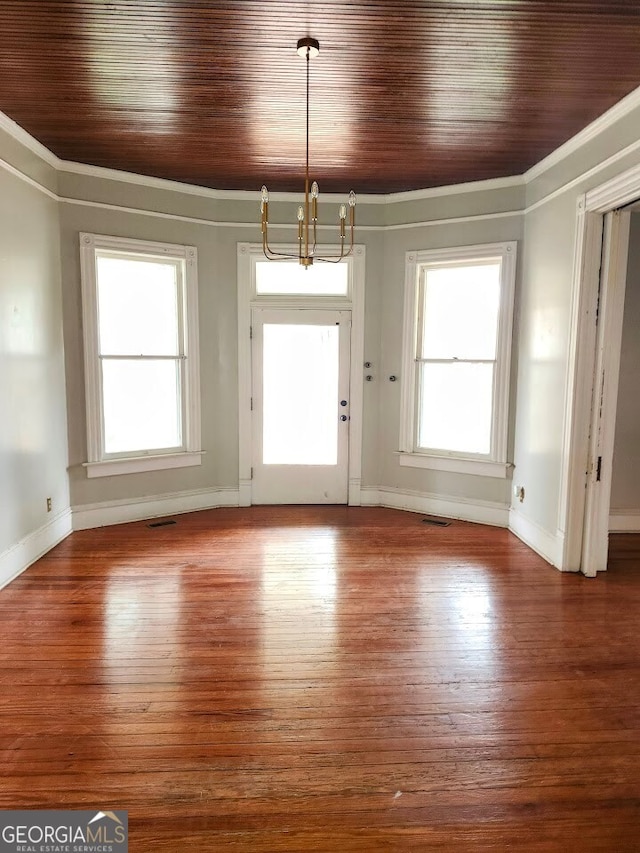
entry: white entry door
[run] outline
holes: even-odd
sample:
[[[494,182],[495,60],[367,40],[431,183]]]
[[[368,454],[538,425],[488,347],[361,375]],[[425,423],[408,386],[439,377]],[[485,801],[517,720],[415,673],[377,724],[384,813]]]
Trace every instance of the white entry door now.
[[[252,314],[252,413],[253,457],[252,500],[253,504],[348,503],[349,391],[350,359],[350,312],[337,310],[269,309],[254,308]]]

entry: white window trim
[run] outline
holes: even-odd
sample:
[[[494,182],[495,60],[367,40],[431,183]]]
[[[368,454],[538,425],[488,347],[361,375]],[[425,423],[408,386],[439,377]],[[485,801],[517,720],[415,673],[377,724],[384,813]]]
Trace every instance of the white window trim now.
[[[406,252],[401,396],[399,465],[460,473],[502,478],[508,477],[513,466],[507,462],[509,398],[509,386],[517,246],[517,241],[432,250]],[[418,299],[421,269],[427,264],[489,259],[501,257],[501,297],[498,323],[496,365],[494,376],[494,395],[491,451],[487,455],[429,451],[416,451],[414,443],[416,412],[416,373],[415,350],[418,316]]]
[[[88,461],[84,465],[89,478],[191,466],[201,464],[200,378],[199,373],[197,247],[80,233],[80,249],[83,322]],[[186,363],[183,388],[183,450],[171,448],[164,452],[155,450],[136,454],[104,454],[102,385],[98,345],[96,254],[98,250],[110,250],[137,254],[141,257],[166,257],[183,263],[184,354]]]

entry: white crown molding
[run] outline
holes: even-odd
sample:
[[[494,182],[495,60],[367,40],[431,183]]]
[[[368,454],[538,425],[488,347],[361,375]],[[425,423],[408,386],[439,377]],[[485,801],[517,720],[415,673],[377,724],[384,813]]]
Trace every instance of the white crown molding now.
[[[579,186],[626,157],[640,150],[640,140],[637,140],[579,175],[560,187],[525,208],[523,212],[528,214],[574,188]],[[620,176],[617,176],[605,185],[607,189],[614,181],[626,182],[627,171]],[[590,196],[598,192],[599,188],[589,191]],[[632,167],[631,171],[638,167]]]
[[[202,197],[217,200],[243,201],[258,204],[261,199],[261,190],[222,190],[129,172],[70,161],[60,161],[59,168],[62,172],[101,179],[106,179],[130,184]],[[277,202],[299,202],[302,193],[270,191],[270,200]],[[379,194],[362,195],[367,204],[386,204],[388,196]],[[346,200],[346,194],[334,193],[322,193],[323,200],[339,203]]]
[[[612,127],[616,122],[625,117],[640,106],[640,86],[622,99],[607,111],[584,128],[524,173],[523,178],[527,184],[558,164],[602,133]]]
[[[102,179],[174,192],[217,200],[229,200],[246,201],[260,203],[260,191],[220,190],[159,178],[108,168],[62,160],[59,167],[60,172]],[[288,195],[271,193],[276,199]],[[299,197],[294,194],[290,194],[293,200]]]
[[[220,190],[88,164],[62,160],[5,114],[0,111],[0,128],[60,172],[115,181],[213,199],[255,202],[260,202],[260,191]],[[381,205],[466,193],[496,190],[525,184],[522,176],[511,176],[472,182],[387,194],[361,194],[362,204]],[[271,192],[273,201],[288,202],[298,202],[301,194],[290,192]],[[335,193],[323,193],[323,200],[338,202],[344,200],[345,194]]]
[[[26,183],[30,186],[43,193],[53,200],[56,201],[60,201],[59,196],[54,192],[39,182],[29,176],[5,160],[0,157],[0,167],[9,173]]]
[[[259,203],[261,197],[260,191],[220,190],[123,171],[68,161],[60,161],[60,171],[89,177],[113,180],[136,185],[166,190],[213,199],[243,201]],[[523,176],[510,176],[500,178],[387,194],[359,194],[362,203],[369,205],[382,205],[433,198],[457,194],[489,191],[524,185]],[[271,191],[270,200],[276,202],[300,202],[301,193]],[[322,193],[322,199],[331,202],[339,203],[344,200],[346,194],[336,193]]]
[[[483,192],[525,185],[555,166],[640,106],[640,86],[522,175],[517,175],[465,183],[386,194],[374,194],[363,196],[368,204],[391,204],[471,192]],[[0,128],[23,144],[59,171],[99,178],[104,178],[137,185],[167,190],[214,199],[259,202],[260,191],[219,190],[102,167],[62,160],[28,133],[5,114],[0,111]],[[299,193],[272,193],[273,199],[277,201],[298,201]],[[322,196],[330,201],[342,199],[342,194],[329,193]]]
[[[8,584],[72,532],[71,510],[67,508],[58,514],[50,521],[27,536],[11,547],[0,554],[0,589]]]
[[[385,205],[469,193],[482,192],[526,185],[562,161],[640,106],[640,86],[597,119],[538,163],[521,175],[387,194],[360,195],[362,204]],[[33,137],[5,114],[0,111],[0,128],[60,172],[105,179],[211,199],[259,202],[260,191],[219,190],[102,167],[62,160]],[[640,141],[632,143],[521,211],[505,212],[504,216],[527,214],[638,150]],[[82,204],[80,200],[60,197],[44,186],[1,159],[0,166],[13,173],[52,198],[69,203]],[[358,226],[363,230],[387,230],[471,221],[472,218],[461,217],[416,223],[381,226]],[[167,218],[214,225],[230,225],[228,223],[162,214]],[[273,201],[294,202],[299,201],[299,194],[273,192]],[[150,215],[162,215],[156,212],[94,203],[95,205]],[[328,193],[322,196],[328,201],[341,201],[342,194]],[[252,223],[230,223],[238,227],[254,227]],[[493,219],[501,214],[489,214]]]
[[[380,198],[384,201],[378,203],[393,204],[403,202],[413,201],[465,193],[485,192],[515,187],[524,186],[525,182],[522,175],[510,176],[436,187],[393,193],[382,196],[371,196],[374,198]],[[368,202],[370,196],[365,196]]]
[[[60,169],[62,162],[57,156],[4,113],[0,111],[0,129],[45,161],[49,165],[56,169]]]

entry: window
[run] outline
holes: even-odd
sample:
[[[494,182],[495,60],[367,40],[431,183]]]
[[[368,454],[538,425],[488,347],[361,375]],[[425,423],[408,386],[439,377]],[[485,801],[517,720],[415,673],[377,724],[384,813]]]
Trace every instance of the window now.
[[[84,234],[80,234],[81,252],[88,446],[87,476],[94,477],[200,464],[200,411],[197,313],[197,253],[195,248]]]
[[[328,296],[349,298],[349,261],[346,259],[339,263],[317,263],[311,267],[303,268],[298,261],[276,261],[256,260],[255,265],[255,296]]]
[[[408,253],[406,267],[405,311],[400,464],[500,477],[507,476],[508,393],[516,251],[516,242]]]

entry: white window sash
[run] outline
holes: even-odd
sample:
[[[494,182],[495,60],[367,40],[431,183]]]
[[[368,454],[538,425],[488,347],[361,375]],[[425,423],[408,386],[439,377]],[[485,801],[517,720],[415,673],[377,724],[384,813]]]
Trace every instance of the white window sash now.
[[[447,458],[466,459],[490,461],[494,459],[491,451],[486,454],[463,451],[457,451],[418,445],[420,415],[423,402],[420,393],[420,380],[421,376],[419,366],[423,364],[489,364],[493,365],[492,412],[495,404],[496,388],[496,359],[414,359],[414,366],[415,398],[416,402],[414,414],[412,448],[411,452],[417,454],[426,454]],[[494,423],[494,417],[492,413],[492,427],[491,432],[493,443]]]

